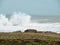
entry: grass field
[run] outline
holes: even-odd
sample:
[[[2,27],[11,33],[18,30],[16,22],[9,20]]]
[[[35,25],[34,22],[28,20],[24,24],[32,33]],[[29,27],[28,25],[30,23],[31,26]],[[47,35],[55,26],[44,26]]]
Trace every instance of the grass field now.
[[[21,32],[19,33],[0,33],[0,39],[33,39],[46,40],[51,40],[60,41],[60,34],[50,33],[37,33],[25,32]]]
[[[43,32],[39,32],[35,33],[31,32],[11,32],[9,33],[0,33],[0,45],[60,45],[60,34],[55,33],[51,33],[45,32],[47,33]]]

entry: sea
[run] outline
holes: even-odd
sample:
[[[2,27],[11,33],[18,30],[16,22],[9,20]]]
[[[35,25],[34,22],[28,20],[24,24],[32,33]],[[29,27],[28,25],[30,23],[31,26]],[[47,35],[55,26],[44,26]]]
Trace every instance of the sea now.
[[[23,13],[16,14],[16,13],[13,15],[9,15],[3,16],[5,15],[0,16],[0,32],[8,32],[21,31],[23,32],[27,29],[36,29],[38,31],[49,31],[53,32],[60,33],[60,16],[58,15],[50,15],[52,16],[48,15],[28,15],[27,17],[27,14],[21,14]],[[11,16],[12,16],[12,17],[11,18]],[[7,17],[8,17],[8,18],[7,19]]]
[[[50,31],[60,33],[60,16],[58,15],[32,15],[32,19],[31,17],[32,22],[35,22],[39,23],[38,26],[40,23],[39,30],[42,31]]]
[[[54,16],[50,15],[52,16],[48,15],[32,15],[32,21],[34,22],[45,23],[60,23],[60,16],[56,15],[55,16],[53,15]]]

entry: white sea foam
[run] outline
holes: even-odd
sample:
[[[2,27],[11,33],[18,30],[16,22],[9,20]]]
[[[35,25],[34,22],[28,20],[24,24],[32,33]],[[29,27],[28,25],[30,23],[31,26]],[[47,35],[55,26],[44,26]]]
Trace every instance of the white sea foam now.
[[[60,23],[38,23],[34,22],[34,24],[31,20],[31,16],[24,13],[18,12],[20,13],[15,13],[17,12],[13,13],[11,17],[10,18],[10,19],[5,16],[7,15],[0,14],[0,32],[9,32],[16,31],[20,30],[23,31],[27,29],[35,29],[39,31],[51,31],[55,32],[60,33]]]

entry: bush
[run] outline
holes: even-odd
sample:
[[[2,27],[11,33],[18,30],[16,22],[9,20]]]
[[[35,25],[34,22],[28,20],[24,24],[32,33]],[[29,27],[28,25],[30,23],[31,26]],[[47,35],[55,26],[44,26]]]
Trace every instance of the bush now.
[[[23,32],[30,32],[37,33],[37,30],[33,29],[28,29]]]
[[[12,33],[21,33],[21,31],[15,31]]]

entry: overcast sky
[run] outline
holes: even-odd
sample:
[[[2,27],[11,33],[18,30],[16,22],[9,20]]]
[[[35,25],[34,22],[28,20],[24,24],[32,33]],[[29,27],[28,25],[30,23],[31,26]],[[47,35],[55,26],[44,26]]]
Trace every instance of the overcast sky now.
[[[15,12],[20,12],[18,11],[23,12],[34,15],[60,15],[60,0],[0,0],[0,13],[7,13],[7,14],[17,11]]]

